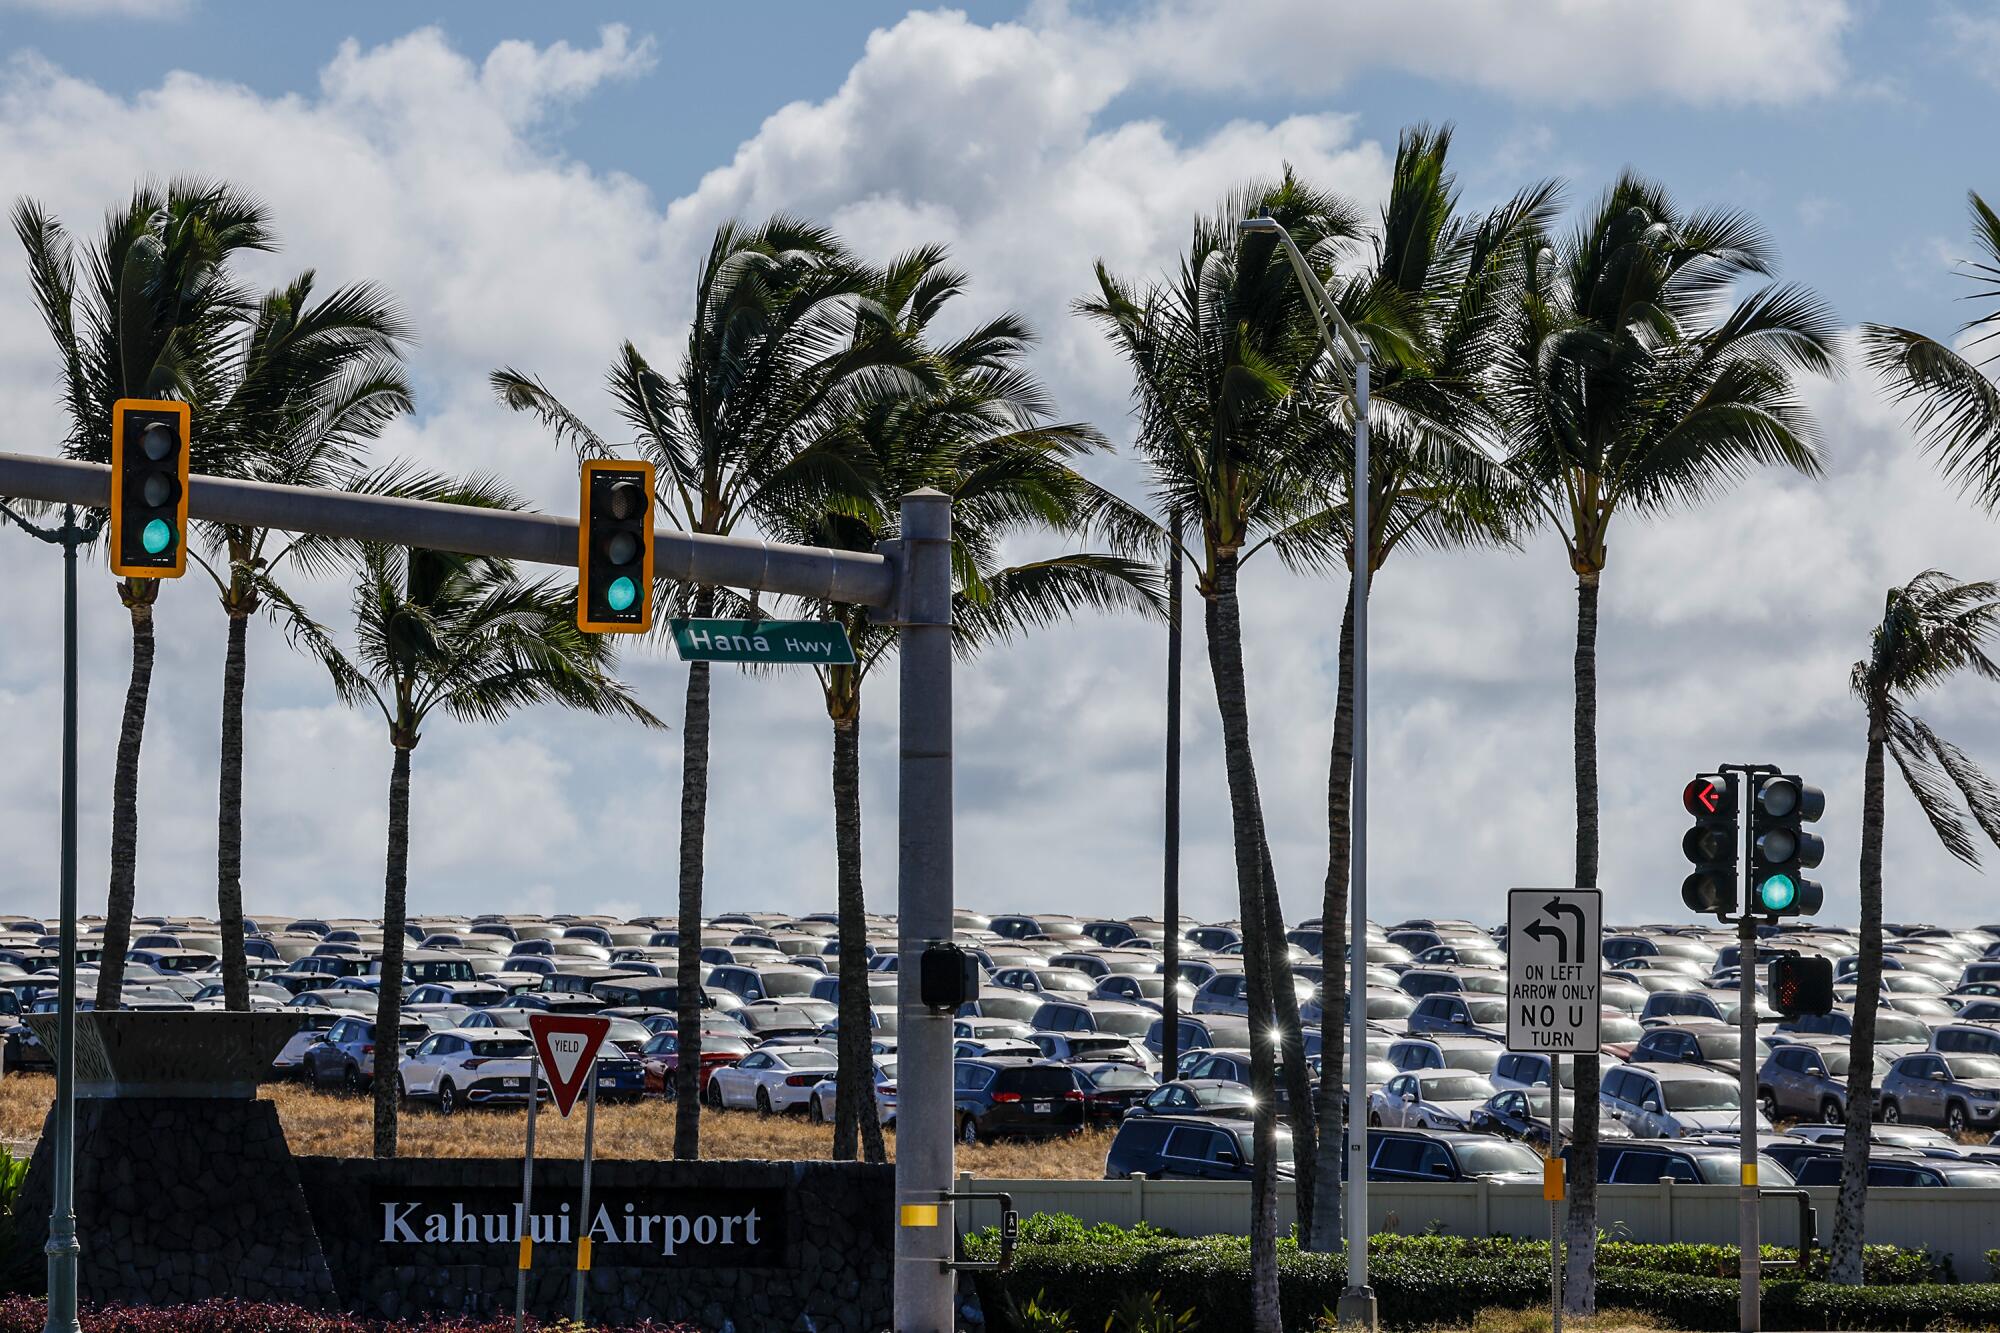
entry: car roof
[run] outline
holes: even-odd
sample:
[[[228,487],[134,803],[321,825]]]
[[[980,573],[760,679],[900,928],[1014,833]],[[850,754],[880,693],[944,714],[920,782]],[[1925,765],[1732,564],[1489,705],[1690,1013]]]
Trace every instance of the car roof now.
[[[1632,1065],[1628,1068],[1642,1072],[1658,1080],[1667,1082],[1680,1081],[1726,1082],[1734,1085],[1736,1080],[1715,1070],[1679,1064],[1659,1065]]]

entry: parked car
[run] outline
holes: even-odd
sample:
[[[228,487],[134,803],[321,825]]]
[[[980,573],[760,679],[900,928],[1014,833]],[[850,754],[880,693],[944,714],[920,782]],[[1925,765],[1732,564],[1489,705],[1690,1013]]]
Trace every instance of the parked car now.
[[[1654,1184],[1663,1179],[1692,1184],[1737,1185],[1741,1176],[1740,1150],[1736,1147],[1681,1141],[1632,1139],[1601,1143],[1599,1150],[1599,1181],[1607,1184]],[[1767,1189],[1794,1184],[1792,1174],[1780,1163],[1761,1153],[1759,1159],[1759,1184]],[[1564,1147],[1565,1160],[1573,1160],[1574,1146]]]
[[[317,1043],[308,1048],[303,1057],[303,1071],[308,1082],[316,1087],[339,1086],[358,1092],[373,1085],[376,1049],[376,1023],[371,1019],[344,1017],[334,1023]],[[432,1029],[421,1020],[405,1020],[399,1026],[399,1045],[405,1053],[428,1036]]]
[[[1082,1130],[1086,1114],[1085,1094],[1075,1068],[1051,1061],[961,1060],[954,1062],[955,1110],[959,1140],[967,1145],[1000,1137],[1042,1137]]]
[[[1542,1180],[1542,1158],[1524,1144],[1505,1142],[1484,1134],[1414,1130],[1382,1129],[1368,1131],[1369,1181],[1456,1181],[1483,1178],[1522,1183]]]
[[[1771,1049],[1759,1073],[1759,1097],[1766,1119],[1815,1118],[1829,1125],[1845,1125],[1849,1051],[1847,1043],[1814,1040],[1784,1043]],[[1878,1090],[1893,1062],[1877,1057],[1875,1079]]]
[[[671,1024],[650,1035],[639,1054],[646,1092],[670,1098],[674,1097],[680,1050],[678,1031]],[[717,1068],[737,1063],[753,1049],[752,1042],[745,1036],[703,1031],[699,1041],[700,1069],[697,1076],[697,1089],[705,1094],[710,1075]]]
[[[1869,1187],[1972,1187],[1992,1189],[2000,1188],[2000,1167],[1988,1163],[1932,1158],[1885,1158],[1871,1154],[1867,1183]],[[1799,1164],[1796,1183],[1806,1186],[1832,1186],[1840,1183],[1841,1159],[1837,1156],[1804,1158]]]
[[[803,1109],[810,1099],[812,1090],[836,1064],[834,1053],[816,1046],[766,1046],[754,1050],[733,1065],[721,1065],[709,1073],[705,1095],[708,1105],[717,1108],[752,1108],[766,1114]]]
[[[1386,1059],[1400,1072],[1449,1068],[1489,1076],[1494,1074],[1500,1061],[1508,1052],[1484,1037],[1459,1037],[1440,1033],[1425,1037],[1412,1037],[1390,1043]]]
[[[878,1123],[886,1127],[894,1125],[896,1114],[896,1065],[893,1059],[873,1061],[872,1070]],[[807,1103],[808,1119],[815,1124],[832,1123],[836,1117],[838,1089],[836,1072],[824,1077],[812,1087]]]
[[[340,1018],[342,1013],[332,1008],[304,1009],[286,1006],[297,1014],[299,1026],[272,1062],[271,1072],[274,1077],[284,1079],[302,1077],[305,1071],[304,1057],[307,1050],[324,1039],[325,1035]],[[6,1068],[14,1068],[14,1054],[11,1049],[6,1052]]]
[[[1142,1174],[1157,1179],[1249,1180],[1254,1152],[1253,1126],[1245,1120],[1192,1116],[1181,1118],[1129,1118],[1121,1123],[1106,1158],[1105,1178],[1123,1179]],[[1276,1174],[1285,1179],[1293,1174],[1292,1149],[1289,1130],[1278,1128]]]
[[[1434,1069],[1400,1074],[1368,1097],[1368,1123],[1372,1126],[1416,1127],[1457,1130],[1466,1129],[1474,1111],[1497,1091],[1492,1083],[1482,1075],[1451,1069]]]
[[[531,1096],[546,1093],[539,1079],[531,1086],[533,1042],[528,1038],[487,1029],[455,1029],[430,1034],[401,1062],[400,1091],[405,1101],[423,1100],[433,1103],[441,1114],[452,1115],[462,1106],[498,1103],[525,1104]]]
[[[1470,1130],[1521,1140],[1546,1152],[1549,1143],[1550,1091],[1545,1087],[1502,1089],[1474,1110],[1467,1119]],[[1599,1117],[1599,1138],[1631,1138],[1631,1131],[1618,1121],[1607,1117]],[[1566,1141],[1574,1131],[1573,1099],[1567,1094],[1564,1099],[1563,1133]]]
[[[1506,1029],[1506,1002],[1500,997],[1461,992],[1437,992],[1425,997],[1409,1012],[1407,1020],[1409,1030],[1413,1035],[1434,1032],[1458,1034],[1476,1034],[1504,1041]]]
[[[1737,1080],[1703,1068],[1680,1065],[1623,1065],[1603,1077],[1599,1100],[1606,1114],[1622,1120],[1636,1137],[1669,1139],[1716,1131],[1740,1131],[1742,1113]],[[1771,1128],[1759,1111],[1756,1115],[1759,1127],[1767,1132]]]
[[[1246,1083],[1228,1079],[1194,1079],[1182,1078],[1159,1086],[1127,1110],[1126,1118],[1197,1115],[1248,1117],[1254,1113],[1255,1096]]]
[[[2000,1056],[1931,1052],[1901,1057],[1893,1062],[1882,1079],[1877,1098],[1879,1119],[1891,1124],[1901,1121],[1941,1126],[1954,1135],[1978,1129],[1990,1131],[2000,1120]]]
[[[1083,1063],[1075,1066],[1084,1095],[1086,1124],[1092,1126],[1110,1125],[1122,1120],[1128,1110],[1159,1087],[1158,1080],[1144,1070],[1123,1062]]]

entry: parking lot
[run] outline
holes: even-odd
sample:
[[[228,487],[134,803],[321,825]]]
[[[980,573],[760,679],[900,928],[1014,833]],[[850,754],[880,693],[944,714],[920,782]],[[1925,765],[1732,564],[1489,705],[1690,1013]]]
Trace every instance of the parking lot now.
[[[1238,933],[1230,923],[1184,923],[1175,983],[1182,1012],[1177,1067],[1163,1065],[1164,927],[1157,922],[958,912],[957,937],[982,965],[981,993],[956,1018],[959,1169],[1012,1178],[1247,1178],[1250,1153],[1249,1021]],[[518,1155],[529,1079],[525,1022],[533,1011],[600,1012],[616,1020],[599,1068],[601,1153],[642,1159],[672,1156],[678,928],[670,918],[426,918],[409,932],[397,1077],[408,1109],[403,1152],[415,1155]],[[1532,1180],[1549,1139],[1548,1059],[1504,1049],[1504,930],[1427,918],[1371,927],[1367,943],[1370,1176],[1385,1181]],[[1605,930],[1601,1172],[1608,1183],[1733,1181],[1739,1125],[1736,942],[1713,929],[1657,923]],[[701,927],[704,1155],[774,1159],[830,1153],[836,1005],[832,917],[720,914]],[[1891,926],[1877,1034],[1876,1183],[1949,1187],[2000,1185],[2000,929]],[[296,1011],[302,1028],[274,1066],[272,1092],[297,1152],[366,1153],[367,1089],[376,1075],[380,932],[366,920],[265,920],[248,941],[256,1008]],[[1767,1183],[1827,1184],[1837,1175],[1855,958],[1853,935],[1817,923],[1764,940],[1756,965],[1781,949],[1831,958],[1841,1002],[1831,1014],[1782,1020],[1759,999],[1760,1121]],[[47,1058],[15,1014],[52,1005],[54,953],[41,921],[0,920],[0,991],[10,1078],[0,1102],[0,1137],[36,1134],[49,1085],[33,1073]],[[153,918],[134,935],[124,996],[127,1007],[174,1010],[219,1006],[218,938],[207,921]],[[870,919],[868,985],[877,1112],[894,1137],[896,1040],[894,922]],[[1323,934],[1312,920],[1288,932],[1308,1064],[1319,1070]],[[549,1120],[549,1152],[576,1152],[579,1127]]]

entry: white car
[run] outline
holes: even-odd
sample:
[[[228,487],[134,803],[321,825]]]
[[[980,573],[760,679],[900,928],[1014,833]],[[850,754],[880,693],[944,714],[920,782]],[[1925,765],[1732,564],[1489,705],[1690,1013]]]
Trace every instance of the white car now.
[[[875,1097],[879,1124],[893,1126],[896,1115],[896,1065],[894,1059],[878,1060],[874,1063]],[[808,1117],[814,1123],[830,1123],[835,1119],[837,1098],[836,1076],[828,1075],[813,1086],[808,1103]]]
[[[305,1072],[304,1055],[306,1049],[322,1040],[327,1032],[342,1015],[341,1011],[328,1007],[307,1008],[300,1006],[286,1006],[299,1017],[300,1025],[272,1062],[272,1075],[279,1078],[301,1077]]]
[[[718,1108],[754,1108],[765,1113],[803,1109],[809,1103],[813,1088],[837,1066],[834,1051],[815,1046],[793,1045],[760,1046],[733,1066],[718,1067],[710,1076],[705,1096],[710,1106]]]
[[[433,1101],[440,1113],[450,1115],[466,1104],[512,1103],[525,1104],[530,1094],[533,1044],[529,1037],[492,1029],[452,1028],[430,1034],[401,1063],[401,1088],[404,1099]]]
[[[1486,1076],[1458,1069],[1427,1069],[1399,1074],[1369,1096],[1368,1123],[1372,1126],[1433,1128],[1443,1130],[1468,1129],[1472,1113],[1498,1091]]]
[[[1740,1133],[1741,1115],[1739,1079],[1708,1068],[1680,1064],[1648,1065],[1626,1064],[1604,1075],[1599,1098],[1603,1114],[1619,1119],[1639,1138],[1674,1138],[1711,1133]],[[1762,1132],[1771,1133],[1772,1126],[1759,1110],[1755,1121]]]

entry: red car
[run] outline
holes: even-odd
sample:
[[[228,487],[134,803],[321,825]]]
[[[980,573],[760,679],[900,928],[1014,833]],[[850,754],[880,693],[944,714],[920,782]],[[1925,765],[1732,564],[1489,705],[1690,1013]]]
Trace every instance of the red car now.
[[[680,1059],[678,1033],[669,1029],[656,1033],[643,1047],[639,1057],[644,1068],[645,1092],[672,1098]],[[705,1032],[701,1038],[698,1088],[705,1093],[711,1075],[716,1068],[735,1064],[752,1050],[751,1042],[740,1037]]]

